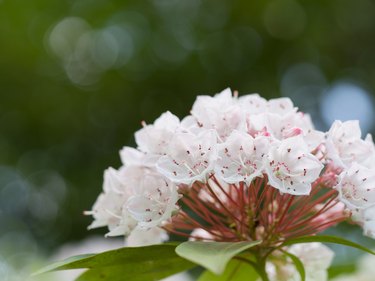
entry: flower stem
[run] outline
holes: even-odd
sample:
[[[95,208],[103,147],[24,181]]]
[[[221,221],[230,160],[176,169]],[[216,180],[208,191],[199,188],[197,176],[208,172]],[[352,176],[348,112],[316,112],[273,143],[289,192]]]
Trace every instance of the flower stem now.
[[[259,255],[257,255],[256,258],[257,260],[258,270],[257,270],[262,280],[263,281],[270,281],[270,280],[267,274],[266,269],[266,257],[263,257]]]

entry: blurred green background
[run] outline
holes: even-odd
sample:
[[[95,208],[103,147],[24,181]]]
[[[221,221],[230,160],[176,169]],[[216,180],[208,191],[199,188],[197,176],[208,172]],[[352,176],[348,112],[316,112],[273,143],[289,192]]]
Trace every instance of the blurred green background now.
[[[36,256],[48,256],[66,242],[82,240],[90,234],[86,229],[92,218],[83,216],[83,211],[90,209],[101,189],[103,170],[109,166],[119,167],[120,163],[118,152],[124,145],[134,145],[133,133],[139,128],[142,120],[150,123],[164,111],[169,110],[180,117],[187,115],[197,94],[215,94],[228,86],[244,94],[258,92],[268,98],[282,96],[291,97],[300,109],[311,114],[318,128],[327,130],[334,119],[359,119],[364,132],[372,132],[374,123],[373,96],[375,92],[375,2],[370,0],[275,0],[271,1],[219,0],[149,0],[143,1],[119,0],[0,0],[0,244],[0,274],[10,275],[10,264],[15,268],[21,267]],[[106,229],[90,231],[102,235]]]

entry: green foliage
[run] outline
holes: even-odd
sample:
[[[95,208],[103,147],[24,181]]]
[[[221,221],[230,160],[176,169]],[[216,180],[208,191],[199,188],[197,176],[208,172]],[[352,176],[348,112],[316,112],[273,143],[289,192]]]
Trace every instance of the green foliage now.
[[[81,265],[83,262],[83,265],[88,261],[90,262],[90,258],[95,256],[95,254],[86,254],[82,255],[79,255],[71,257],[68,258],[51,264],[43,268],[32,274],[32,276],[33,276],[53,271],[69,269],[86,268],[86,266],[82,266]]]
[[[350,274],[356,271],[357,269],[357,267],[356,262],[359,260],[355,259],[354,259],[352,264],[347,264],[335,265],[331,266],[328,270],[328,273],[329,279],[336,277],[340,275],[346,274]]]
[[[162,259],[137,263],[128,263],[120,265],[95,268],[88,270],[76,279],[76,281],[125,281],[146,281],[159,280],[182,271],[188,270],[195,265],[183,259],[173,258],[165,260]]]
[[[181,244],[175,249],[178,255],[202,266],[217,274],[222,274],[225,269],[228,262],[235,256],[243,251],[255,246],[261,243],[261,241],[254,241],[250,242],[246,241],[242,242],[209,242],[193,241],[189,241]]]
[[[199,277],[198,281],[244,281],[242,280],[251,281],[255,281],[259,279],[259,275],[256,272],[253,267],[248,264],[244,263],[243,261],[237,260],[232,259],[226,267],[224,272],[219,276],[213,273],[208,270],[204,271],[200,277]]]
[[[50,265],[38,271],[34,275],[60,270],[77,269],[89,269],[76,279],[76,281],[120,281],[124,280],[131,281],[149,281],[158,280],[183,271],[188,270],[198,265],[208,269],[199,277],[199,281],[239,281],[243,280],[250,281],[255,281],[259,279],[259,274],[263,277],[265,263],[260,263],[256,253],[253,258],[249,259],[247,250],[260,244],[262,241],[218,242],[188,241],[180,244],[170,243],[140,247],[127,247],[97,254],[91,254],[76,256]],[[306,281],[306,275],[303,263],[298,257],[282,249],[282,247],[300,243],[320,242],[325,243],[332,243],[352,247],[375,255],[375,253],[363,246],[340,237],[324,235],[320,236],[310,236],[297,238],[286,241],[279,248],[285,255],[291,259],[300,275],[302,281]],[[336,265],[330,272],[330,276],[337,276],[347,269]]]
[[[58,270],[62,270],[84,268],[90,269],[83,274],[76,280],[83,281],[89,281],[102,280],[115,281],[119,280],[140,281],[156,280],[190,269],[196,265],[182,258],[175,253],[176,244],[169,243],[142,247],[127,247],[101,253],[94,255],[86,255],[74,257],[50,265],[34,274],[39,274]]]

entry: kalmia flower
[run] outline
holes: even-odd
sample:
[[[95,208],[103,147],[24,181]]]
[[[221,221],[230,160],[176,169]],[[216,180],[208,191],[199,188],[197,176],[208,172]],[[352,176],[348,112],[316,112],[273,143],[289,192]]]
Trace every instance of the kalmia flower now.
[[[214,129],[220,139],[225,140],[234,129],[245,129],[245,117],[244,112],[240,110],[240,106],[236,100],[232,98],[232,94],[229,88],[214,97],[208,96],[199,96],[193,106],[191,114],[195,119],[196,124],[200,127],[206,129]]]
[[[269,145],[269,138],[261,136],[254,138],[250,135],[244,132],[237,131],[233,131],[226,141],[218,145],[218,157],[215,168],[215,174],[225,182],[234,184],[242,181],[248,184],[257,176],[261,176],[264,168],[264,158],[267,153]]]
[[[160,158],[156,164],[158,171],[174,182],[190,185],[196,181],[202,181],[204,182],[208,174],[213,170],[215,161],[217,157],[216,144],[216,135],[213,130],[209,130],[197,135],[190,133],[176,133],[174,137],[170,140],[168,147],[168,153]]]
[[[364,228],[364,234],[375,237],[375,148],[370,135],[363,141],[357,121],[335,122],[327,133],[314,129],[309,115],[298,111],[289,98],[272,99],[268,101],[256,94],[239,97],[227,89],[214,96],[199,96],[192,107],[191,114],[181,120],[170,112],[166,112],[152,124],[146,125],[135,134],[137,148],[124,148],[121,152],[122,166],[117,170],[110,168],[105,173],[103,191],[89,213],[95,218],[91,227],[107,226],[110,231],[108,235],[128,235],[127,245],[164,241],[167,234],[179,235],[191,240],[226,242],[261,241],[256,247],[256,255],[264,264],[267,257],[269,276],[280,264],[279,257],[284,255],[284,263],[290,263],[283,253],[288,251],[301,259],[307,268],[322,269],[319,279],[308,278],[307,280],[326,280],[326,270],[332,259],[332,253],[319,244],[310,244],[311,249],[298,245],[279,248],[287,242],[302,236],[313,236],[338,223],[351,219]],[[295,271],[291,270],[285,280],[295,280]],[[325,255],[325,259],[320,260],[319,255]]]
[[[339,191],[339,196],[341,201],[345,203],[348,208],[355,209],[362,209],[373,206],[375,205],[375,169],[370,169],[363,166],[357,163],[353,163],[350,168],[346,169],[340,174],[339,183],[335,188]]]
[[[136,221],[132,218],[130,214],[124,206],[124,204],[130,196],[130,192],[123,187],[116,170],[112,168],[108,168],[104,174],[103,192],[99,196],[91,211],[85,213],[94,217],[94,222],[89,227],[90,229],[99,227],[108,226],[109,230],[108,236],[125,235],[129,235],[136,225]]]
[[[157,228],[165,221],[167,221],[178,208],[176,204],[179,198],[177,191],[176,185],[167,178],[156,171],[151,156],[130,148],[124,148],[121,152],[121,157],[125,164],[118,170],[111,168],[105,170],[103,190],[93,208],[92,211],[85,213],[93,215],[95,221],[90,225],[90,229],[104,226],[108,226],[109,230],[108,236],[130,235],[133,231],[141,229],[146,230],[153,228]],[[160,237],[165,236],[165,231],[158,231]],[[126,160],[132,156],[133,158]]]
[[[280,190],[281,192],[296,195],[306,195],[310,194],[311,187],[311,183],[317,180],[324,165],[319,160],[319,159],[310,153],[306,144],[301,137],[297,136],[297,137],[288,138],[272,146],[267,156],[266,172],[268,176],[269,182],[272,186]]]
[[[325,143],[327,151],[327,157],[331,159],[335,165],[341,167],[345,168],[349,166],[354,162],[360,163],[361,164],[366,162],[369,160],[369,156],[375,154],[374,150],[374,146],[372,139],[370,135],[367,136],[365,140],[361,140],[361,131],[357,120],[343,122],[339,121],[335,121],[327,134],[327,139]]]
[[[180,120],[176,116],[169,112],[165,112],[157,119],[153,125],[146,125],[144,122],[144,128],[143,128],[135,133],[135,139],[139,149],[144,152],[148,153],[163,154],[167,151],[168,147],[169,139],[174,136],[174,134],[178,129],[180,125]]]

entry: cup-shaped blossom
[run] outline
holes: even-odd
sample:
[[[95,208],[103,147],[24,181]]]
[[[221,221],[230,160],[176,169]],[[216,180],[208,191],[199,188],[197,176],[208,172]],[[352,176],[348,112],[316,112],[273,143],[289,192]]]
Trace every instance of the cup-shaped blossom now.
[[[231,90],[228,88],[213,97],[209,96],[199,96],[195,102],[191,111],[191,115],[195,118],[200,127],[207,129],[215,129],[220,139],[225,140],[229,136],[232,131],[236,129],[240,130],[245,128],[245,115],[243,111],[241,111],[236,99],[232,97]]]
[[[324,139],[324,133],[315,130],[309,115],[301,112],[296,112],[296,110],[290,102],[285,102],[285,111],[271,111],[267,105],[266,111],[256,114],[247,114],[247,130],[252,136],[263,135],[270,135],[277,140],[281,140],[295,136],[302,135],[310,151],[312,151],[320,145]],[[275,105],[270,108],[279,107]],[[281,101],[276,103],[277,104],[281,103]]]
[[[176,204],[179,198],[175,184],[158,173],[153,171],[149,172],[146,172],[139,181],[134,195],[129,198],[125,204],[126,208],[137,222],[139,227],[147,229],[161,225],[165,221],[169,219],[177,208]]]
[[[250,135],[244,132],[234,131],[232,133],[224,143],[218,145],[218,159],[215,168],[215,174],[226,182],[229,183],[237,183],[242,181],[248,184],[256,177],[262,175],[264,163],[263,158],[268,153],[269,142],[268,137],[261,136],[254,138]]]
[[[252,95],[248,95],[242,96],[238,98],[238,102],[242,110],[248,115],[260,114],[266,112],[268,108],[267,107],[268,104],[266,99],[262,98],[259,94],[250,94]]]
[[[144,152],[151,153],[159,154],[163,154],[166,152],[169,141],[180,125],[179,118],[168,111],[160,116],[152,125],[147,125],[135,133],[135,139],[139,149]]]
[[[277,139],[280,140],[295,136],[302,134],[305,128],[305,124],[301,124],[302,116],[294,112],[290,112],[284,115],[280,115],[273,113],[265,113],[265,120],[267,129],[272,136]]]
[[[284,97],[281,98],[278,98],[269,100],[267,106],[268,113],[269,112],[271,112],[278,115],[285,115],[291,112],[296,112],[298,108],[294,107],[293,103],[290,98]]]
[[[124,204],[130,195],[124,188],[117,170],[109,167],[104,173],[103,191],[97,199],[91,211],[84,212],[88,215],[92,215],[94,219],[93,223],[89,227],[89,229],[108,226],[109,232],[107,236],[127,235],[137,226],[137,222],[124,207]]]
[[[125,146],[120,151],[120,155],[121,161],[125,167],[134,166],[140,166],[147,167],[151,168],[155,166],[156,161],[159,159],[160,155],[156,154],[148,153],[146,153],[134,148]]]
[[[358,120],[351,120],[346,122],[336,121],[334,122],[331,127],[327,134],[326,141],[327,155],[330,159],[334,161],[335,165],[343,168],[348,167],[354,162],[361,163],[359,164],[365,163],[370,156],[374,154],[374,144],[369,138],[365,140],[361,140],[361,132]]]
[[[375,239],[375,205],[365,208],[359,209],[359,208],[351,210],[352,214],[351,219],[358,224],[363,228],[363,234],[370,237]]]
[[[176,186],[152,168],[139,165],[132,165],[128,166],[123,166],[118,170],[110,168],[105,171],[103,188],[103,192],[98,198],[91,211],[85,213],[94,216],[94,222],[89,226],[92,228],[107,226],[110,230],[107,236],[129,235],[136,228],[148,229],[153,227],[160,226],[172,216],[172,212],[177,209],[176,204],[179,198]]]
[[[175,183],[191,184],[196,181],[205,181],[208,175],[213,169],[217,157],[216,140],[216,132],[209,130],[197,135],[190,133],[176,133],[170,142],[167,155],[163,156],[158,160],[157,165],[158,171]]]
[[[315,156],[310,153],[306,144],[301,136],[297,136],[280,141],[272,146],[267,156],[265,166],[269,181],[272,186],[280,190],[281,192],[296,195],[309,195],[311,188],[311,183],[315,181],[319,176],[324,166]]]
[[[350,167],[342,172],[339,177],[339,184],[335,187],[339,192],[339,198],[348,208],[353,209],[362,209],[367,208],[375,204],[375,169],[370,169],[361,165],[357,163],[353,163]]]

